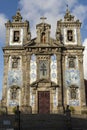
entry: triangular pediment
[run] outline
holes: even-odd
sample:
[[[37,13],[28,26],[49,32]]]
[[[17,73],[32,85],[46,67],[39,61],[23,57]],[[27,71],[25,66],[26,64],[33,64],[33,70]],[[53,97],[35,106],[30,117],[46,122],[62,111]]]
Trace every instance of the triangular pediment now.
[[[43,27],[43,23],[40,23],[36,25],[36,28],[41,27]],[[47,23],[44,23],[44,26],[47,27],[51,28],[51,25]]]
[[[25,49],[27,47],[60,47],[61,46],[62,48],[63,44],[59,44],[56,39],[50,37],[49,41],[50,42],[46,44],[44,43],[45,44],[39,43],[37,41],[37,37],[34,38],[30,40],[32,41],[27,42],[29,43],[24,44]]]

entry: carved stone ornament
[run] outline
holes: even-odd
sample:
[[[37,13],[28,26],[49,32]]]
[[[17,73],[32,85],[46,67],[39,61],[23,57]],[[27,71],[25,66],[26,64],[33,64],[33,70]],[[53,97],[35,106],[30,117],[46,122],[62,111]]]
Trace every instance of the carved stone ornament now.
[[[11,18],[13,18],[13,22],[21,22],[22,21],[22,17],[20,13],[20,11],[19,9],[16,13],[16,15]]]

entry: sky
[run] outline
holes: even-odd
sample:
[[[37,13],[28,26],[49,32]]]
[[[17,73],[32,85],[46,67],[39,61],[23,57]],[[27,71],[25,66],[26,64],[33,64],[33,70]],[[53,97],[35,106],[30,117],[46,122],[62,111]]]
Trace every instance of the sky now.
[[[48,18],[47,19],[46,22],[50,24],[51,24],[51,37],[55,37],[55,33],[56,29],[57,21],[61,19],[61,18],[63,19],[66,10],[66,6],[68,3],[68,7],[72,15],[74,15],[76,19],[78,19],[82,22],[81,31],[82,45],[85,46],[83,61],[84,67],[84,78],[87,79],[87,0],[0,0],[0,98],[1,100],[1,96],[3,81],[3,71],[4,67],[3,62],[3,54],[2,47],[5,46],[5,24],[7,21],[12,19],[12,15],[13,17],[16,13],[17,9],[20,9],[20,11],[22,15],[24,20],[28,20],[30,23],[30,29],[32,37],[32,38],[36,36],[36,24],[40,23],[40,17],[44,16]]]

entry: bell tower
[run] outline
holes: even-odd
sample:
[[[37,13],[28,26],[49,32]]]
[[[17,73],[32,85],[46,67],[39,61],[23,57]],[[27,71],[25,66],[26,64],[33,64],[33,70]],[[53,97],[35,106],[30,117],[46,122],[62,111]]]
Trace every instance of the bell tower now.
[[[16,13],[16,15],[12,17],[12,21],[9,20],[5,25],[6,27],[6,44],[4,48],[3,46],[4,60],[4,71],[3,84],[3,88],[2,99],[3,105],[5,105],[9,107],[7,108],[12,107],[17,105],[21,106],[22,102],[22,91],[24,82],[23,81],[23,71],[25,71],[23,66],[26,65],[22,63],[24,63],[24,59],[25,55],[23,48],[25,44],[29,43],[31,39],[31,35],[30,31],[29,22],[23,20],[19,9]]]
[[[6,27],[6,45],[9,46],[7,45],[13,46],[17,46],[15,45],[20,46],[21,44],[21,46],[27,42],[31,40],[31,35],[29,26],[29,22],[28,21],[24,21],[23,22],[22,17],[20,13],[20,11],[19,9],[16,13],[16,15],[12,17],[12,21],[9,20],[5,25]]]
[[[58,21],[57,22],[56,36],[56,40],[60,42],[57,43],[61,43],[63,45],[62,52],[62,59],[61,57],[62,65],[62,79],[64,80],[60,82],[62,82],[63,94],[63,100],[64,106],[68,105],[73,106],[76,111],[78,112],[79,109],[81,113],[81,111],[86,104],[85,93],[84,79],[81,77],[84,77],[83,72],[83,53],[84,47],[82,46],[81,39],[80,29],[81,27],[81,23],[78,19],[77,21],[73,15],[71,15],[71,14],[68,8],[67,7],[66,12],[64,16],[64,19],[62,19]]]
[[[75,20],[74,16],[72,15],[71,14],[68,8],[67,8],[64,18],[64,20],[62,20],[62,19],[57,22],[56,38],[58,41],[59,32],[61,32],[61,37],[59,38],[63,38],[60,40],[62,40],[64,45],[79,45],[80,47],[81,43],[81,36],[80,32],[81,22],[79,20]]]

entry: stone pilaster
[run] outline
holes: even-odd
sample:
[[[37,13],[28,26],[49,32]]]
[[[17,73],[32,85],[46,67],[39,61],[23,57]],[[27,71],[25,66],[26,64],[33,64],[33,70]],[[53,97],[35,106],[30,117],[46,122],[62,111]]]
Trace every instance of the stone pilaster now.
[[[27,86],[26,91],[27,89],[26,94],[27,105],[31,104],[30,103],[30,57],[31,59],[30,55],[27,55],[27,59],[26,70],[26,80]]]
[[[30,102],[29,104],[30,100],[30,85],[29,87],[30,81],[30,72],[29,74],[30,70],[30,55],[24,55],[23,58],[23,64],[22,62],[23,67],[22,65],[23,71],[23,84],[24,84],[22,89],[23,91],[22,90],[23,94],[23,95],[22,99],[23,97],[22,102],[24,99],[24,104],[23,102],[24,105],[29,106]]]
[[[78,45],[81,45],[81,38],[80,27],[78,27],[77,30],[77,41]]]
[[[62,63],[61,54],[57,54],[57,70],[58,84],[58,110],[59,112],[62,107],[62,81],[63,83],[62,78]]]
[[[26,103],[26,64],[27,58],[26,60],[26,55],[23,55],[22,58],[22,69],[23,77],[23,81],[22,92],[22,96],[21,101],[22,105],[25,105]]]
[[[81,101],[81,105],[82,107],[86,105],[86,99],[85,90],[84,79],[83,66],[83,55],[79,55],[78,57],[79,63],[80,77],[80,93]]]
[[[62,89],[63,93],[62,91],[63,101],[63,108],[67,103],[67,99],[66,90],[67,90],[65,86],[65,59],[66,61],[65,57],[66,58],[65,54],[62,54],[62,75],[61,73],[62,77],[62,82],[61,80],[62,84]]]
[[[7,103],[7,81],[8,75],[9,61],[9,56],[8,55],[4,55],[4,73],[3,86],[2,95],[2,99],[3,105],[6,105]]]

